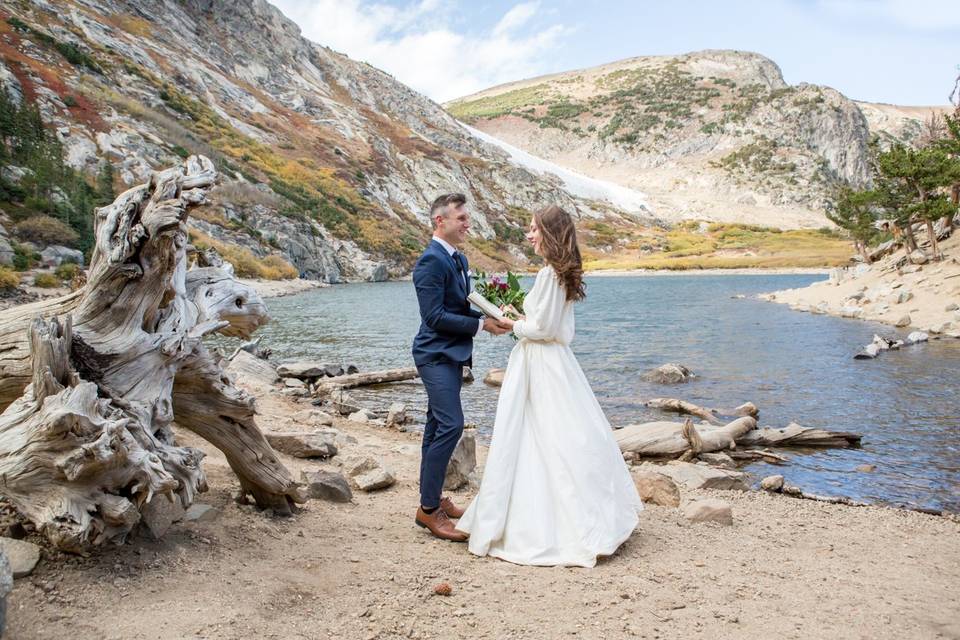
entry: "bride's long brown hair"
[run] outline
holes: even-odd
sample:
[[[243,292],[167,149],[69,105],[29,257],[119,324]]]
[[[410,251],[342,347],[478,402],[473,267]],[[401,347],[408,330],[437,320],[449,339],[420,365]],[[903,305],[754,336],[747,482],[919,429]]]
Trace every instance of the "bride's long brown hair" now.
[[[553,268],[565,290],[567,300],[578,301],[585,297],[585,287],[583,281],[582,259],[577,242],[575,225],[571,216],[559,206],[551,205],[534,213],[534,218],[541,233],[541,249],[545,260]]]

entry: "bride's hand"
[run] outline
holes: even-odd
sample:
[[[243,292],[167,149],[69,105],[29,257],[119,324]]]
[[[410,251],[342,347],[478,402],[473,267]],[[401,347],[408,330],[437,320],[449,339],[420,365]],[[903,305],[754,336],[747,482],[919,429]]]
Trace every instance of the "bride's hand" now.
[[[512,304],[509,305],[501,305],[500,309],[502,313],[507,314],[515,319],[526,319]]]

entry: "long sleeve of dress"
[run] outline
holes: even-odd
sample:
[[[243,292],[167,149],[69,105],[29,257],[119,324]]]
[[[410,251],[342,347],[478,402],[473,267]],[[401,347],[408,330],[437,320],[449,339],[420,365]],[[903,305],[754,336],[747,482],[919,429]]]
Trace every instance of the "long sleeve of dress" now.
[[[535,286],[537,290],[536,304],[530,309],[526,309],[526,319],[517,321],[512,328],[514,332],[520,339],[524,338],[535,341],[551,341],[557,338],[561,326],[566,299],[566,294],[552,268],[545,268],[539,272]]]

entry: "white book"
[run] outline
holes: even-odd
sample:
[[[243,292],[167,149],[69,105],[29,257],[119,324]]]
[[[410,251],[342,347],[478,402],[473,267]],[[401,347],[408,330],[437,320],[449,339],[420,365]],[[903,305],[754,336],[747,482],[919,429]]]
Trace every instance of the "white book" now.
[[[503,320],[505,317],[498,307],[486,299],[476,291],[472,291],[468,296],[467,299],[483,313],[498,320]]]

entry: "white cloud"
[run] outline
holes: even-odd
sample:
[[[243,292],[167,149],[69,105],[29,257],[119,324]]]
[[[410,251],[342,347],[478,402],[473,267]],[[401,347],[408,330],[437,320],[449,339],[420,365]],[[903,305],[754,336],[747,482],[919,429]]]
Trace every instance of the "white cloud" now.
[[[453,99],[502,83],[544,73],[548,70],[549,52],[555,50],[570,30],[559,24],[536,28],[539,2],[526,2],[518,4],[505,13],[493,27],[472,31],[455,28],[441,0],[424,0],[401,7],[356,0],[270,0],[286,15],[297,23],[307,38],[387,71],[399,80],[437,101]]]

